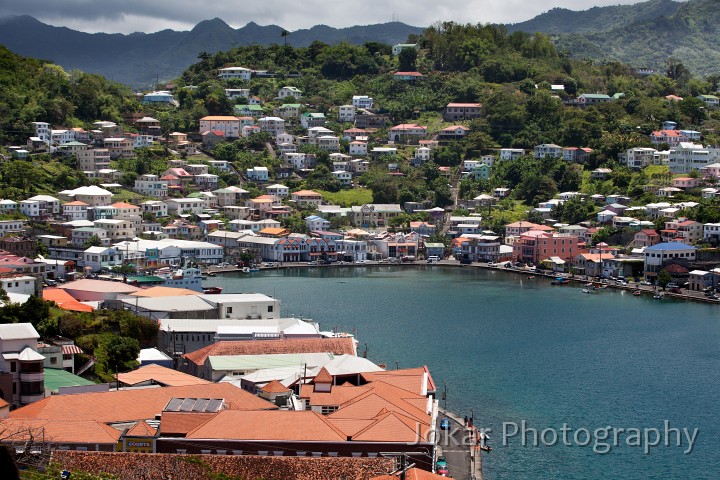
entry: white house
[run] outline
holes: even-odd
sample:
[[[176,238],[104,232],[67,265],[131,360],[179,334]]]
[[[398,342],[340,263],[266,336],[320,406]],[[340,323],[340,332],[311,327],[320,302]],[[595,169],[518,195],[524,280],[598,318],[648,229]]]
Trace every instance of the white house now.
[[[637,147],[635,148],[629,149],[620,156],[619,160],[624,161],[629,168],[640,169],[655,164],[655,159],[658,152],[656,149],[645,147]]]
[[[299,99],[302,95],[302,91],[295,87],[291,86],[286,86],[279,89],[277,97],[279,99],[292,98]]]
[[[697,248],[680,242],[665,242],[654,245],[645,247],[644,252],[644,263],[646,275],[652,277],[661,271],[663,266],[666,261],[674,259],[690,261],[695,261]]]
[[[273,195],[279,197],[285,197],[289,196],[289,187],[279,184],[274,184],[266,187],[266,191],[269,195]]]
[[[63,204],[63,215],[66,219],[70,221],[75,220],[88,220],[88,206],[86,203],[79,201],[74,201]]]
[[[368,146],[367,142],[359,141],[356,140],[349,143],[349,154],[353,156],[363,156],[367,155],[368,151]]]
[[[719,160],[720,160],[720,148],[704,147],[701,145],[688,142],[680,142],[678,146],[671,148],[669,158],[669,165],[671,173],[689,173],[694,170],[698,170],[703,167]]]
[[[534,147],[534,157],[539,160],[548,156],[558,158],[563,158],[563,147],[555,144],[542,144]]]
[[[355,113],[356,107],[352,105],[343,105],[338,108],[338,120],[341,122],[353,122],[355,118]]]
[[[352,186],[352,173],[342,170],[337,170],[332,172],[333,177],[337,179],[343,186]]]
[[[330,229],[330,222],[317,215],[312,215],[305,218],[305,221],[309,231],[324,231]]]
[[[502,148],[500,151],[500,160],[516,160],[521,156],[525,155],[525,150],[521,149],[511,148]]]
[[[262,182],[268,181],[269,177],[269,172],[267,167],[261,166],[257,166],[246,170],[246,174],[249,180],[255,181]]]
[[[261,131],[270,133],[274,136],[281,134],[285,132],[285,120],[279,117],[263,117],[258,119],[258,126],[260,127]]]
[[[134,189],[139,193],[143,195],[163,198],[168,196],[168,184],[167,180],[161,180],[157,175],[151,174],[144,174],[136,179]]]
[[[206,204],[204,200],[197,198],[173,198],[165,200],[169,214],[174,214],[176,215],[189,212],[195,214],[201,214],[206,207]]]
[[[236,79],[247,81],[251,79],[252,74],[252,70],[244,67],[228,67],[224,68],[221,68],[217,71],[219,72],[218,77],[223,80]]]
[[[37,352],[39,335],[31,323],[0,324],[0,376],[0,380],[4,386],[0,394],[5,401],[15,408],[43,399],[45,395],[43,365],[44,357]]]
[[[93,272],[97,272],[103,269],[108,269],[111,267],[122,265],[124,260],[123,252],[111,247],[90,247],[83,252],[83,263],[85,268]]]
[[[352,98],[352,105],[357,108],[368,109],[372,109],[374,104],[374,99],[366,95],[354,95]]]
[[[427,134],[427,127],[415,124],[400,124],[389,129],[388,134],[388,141],[398,142],[406,140],[410,138],[418,138],[416,139],[424,138]]]

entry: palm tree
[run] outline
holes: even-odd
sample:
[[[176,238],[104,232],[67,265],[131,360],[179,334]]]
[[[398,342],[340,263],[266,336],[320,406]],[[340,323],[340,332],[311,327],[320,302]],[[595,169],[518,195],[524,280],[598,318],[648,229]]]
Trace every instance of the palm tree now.
[[[284,39],[284,43],[286,47],[287,45],[287,37],[288,37],[290,33],[286,30],[284,28],[281,32],[281,37],[285,38]]]

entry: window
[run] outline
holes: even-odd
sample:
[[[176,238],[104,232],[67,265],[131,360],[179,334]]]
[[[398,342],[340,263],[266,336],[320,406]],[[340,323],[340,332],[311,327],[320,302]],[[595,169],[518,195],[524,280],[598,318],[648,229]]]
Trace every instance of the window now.
[[[274,307],[271,305],[267,307],[269,308],[267,309],[268,313],[272,313],[274,311]]]

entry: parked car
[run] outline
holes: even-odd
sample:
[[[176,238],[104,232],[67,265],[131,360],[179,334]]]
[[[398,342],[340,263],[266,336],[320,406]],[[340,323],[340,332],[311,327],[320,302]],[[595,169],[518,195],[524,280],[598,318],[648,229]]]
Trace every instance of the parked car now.
[[[682,293],[681,289],[678,287],[677,287],[670,288],[669,292],[678,294]]]
[[[450,430],[450,423],[448,418],[446,417],[441,420],[440,426],[441,430]]]
[[[442,467],[447,467],[447,462],[444,456],[440,456],[437,458],[436,465],[438,469]]]
[[[666,288],[670,289],[675,288],[679,288],[679,286],[678,284],[674,282],[671,282],[666,285]]]
[[[487,265],[489,267],[496,267],[497,265],[496,263],[492,262],[488,262]]]
[[[438,475],[443,476],[448,476],[449,472],[447,466],[443,467],[438,467],[437,472]]]

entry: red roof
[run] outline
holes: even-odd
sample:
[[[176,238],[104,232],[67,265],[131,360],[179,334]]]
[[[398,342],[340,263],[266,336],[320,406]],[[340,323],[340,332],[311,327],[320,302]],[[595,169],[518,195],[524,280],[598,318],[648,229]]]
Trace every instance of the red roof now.
[[[281,383],[277,380],[273,380],[260,389],[265,393],[285,393],[291,390],[287,387],[286,387]]]
[[[658,131],[653,131],[651,135],[654,136],[680,137],[680,131],[676,130],[660,130]]]
[[[422,74],[418,72],[397,72],[393,75],[400,76],[409,76],[422,77]]]
[[[356,355],[354,339],[350,337],[342,337],[340,338],[317,338],[270,340],[251,340],[239,342],[235,341],[220,341],[208,346],[185,355],[186,359],[198,365],[203,365],[209,356],[253,355],[266,354],[311,353],[319,353],[330,352],[337,355],[342,354]]]

